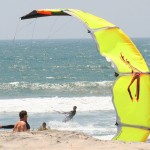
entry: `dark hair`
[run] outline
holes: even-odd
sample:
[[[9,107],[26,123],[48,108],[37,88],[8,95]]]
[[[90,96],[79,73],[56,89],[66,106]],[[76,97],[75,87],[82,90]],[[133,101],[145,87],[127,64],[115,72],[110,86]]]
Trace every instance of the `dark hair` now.
[[[23,117],[27,115],[27,111],[23,110],[19,113],[19,115],[20,119],[25,118]]]
[[[44,122],[41,124],[44,126],[46,126],[46,123]]]
[[[77,107],[78,106],[74,106],[73,109],[75,110]]]

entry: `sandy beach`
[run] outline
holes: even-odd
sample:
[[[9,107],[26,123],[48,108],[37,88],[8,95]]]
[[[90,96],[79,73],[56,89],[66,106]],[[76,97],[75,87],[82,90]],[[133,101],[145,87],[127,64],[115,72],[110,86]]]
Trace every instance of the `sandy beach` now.
[[[33,149],[38,150],[81,150],[79,149],[86,150],[98,150],[102,149],[107,150],[131,150],[129,149],[136,150],[149,150],[150,148],[150,143],[139,143],[127,142],[129,143],[118,141],[108,141],[96,139],[85,134],[80,132],[68,131],[48,130],[50,131],[36,131],[15,133],[6,131],[1,131],[0,134],[0,149],[5,150],[12,150],[16,149],[23,150],[29,150]]]

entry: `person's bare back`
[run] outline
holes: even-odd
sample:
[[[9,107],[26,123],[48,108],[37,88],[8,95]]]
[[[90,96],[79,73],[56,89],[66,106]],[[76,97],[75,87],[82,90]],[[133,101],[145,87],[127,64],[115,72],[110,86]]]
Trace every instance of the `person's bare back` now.
[[[26,124],[24,121],[19,121],[19,123],[18,121],[14,127],[13,131],[16,132],[22,132],[27,131]]]
[[[13,131],[16,132],[23,132],[27,131],[27,124],[29,126],[27,122],[27,116],[28,118],[27,111],[23,110],[19,113],[20,121],[17,122],[14,127]]]

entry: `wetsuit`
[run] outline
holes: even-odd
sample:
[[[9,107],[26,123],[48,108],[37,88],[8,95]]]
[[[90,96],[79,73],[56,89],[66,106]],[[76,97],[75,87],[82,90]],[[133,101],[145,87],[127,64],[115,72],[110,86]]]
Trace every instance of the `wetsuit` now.
[[[0,128],[9,129],[15,128],[14,127],[14,125],[5,125]]]
[[[30,126],[26,120],[26,127],[28,131],[30,128]]]
[[[75,116],[76,112],[76,110],[72,110],[74,111],[67,112],[63,114],[68,114],[68,116],[62,121],[65,122],[66,122],[70,120]]]
[[[0,128],[9,129],[15,128],[14,127],[15,125],[5,125]],[[26,120],[26,127],[28,131],[30,128],[30,126]]]

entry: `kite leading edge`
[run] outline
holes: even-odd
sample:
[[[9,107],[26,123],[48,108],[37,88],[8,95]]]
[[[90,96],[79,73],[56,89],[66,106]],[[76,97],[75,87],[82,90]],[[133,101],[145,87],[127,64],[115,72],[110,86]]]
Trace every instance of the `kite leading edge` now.
[[[89,32],[95,40],[96,44],[97,44],[97,48],[102,56],[106,57],[106,59],[110,60],[114,67],[115,72],[120,75],[117,78],[113,87],[113,102],[116,112],[117,117],[116,118],[116,122],[118,130],[117,135],[112,139],[116,140],[129,141],[137,141],[142,142],[146,141],[149,135],[150,131],[150,91],[149,93],[150,87],[150,78],[149,69],[144,59],[139,51],[134,44],[126,34],[120,29],[115,25],[101,18],[95,16],[86,12],[80,10],[70,9],[43,9],[41,10],[35,10],[25,16],[21,17],[22,21],[24,19],[36,18],[40,17],[53,16],[72,16],[82,21],[86,26]]]

